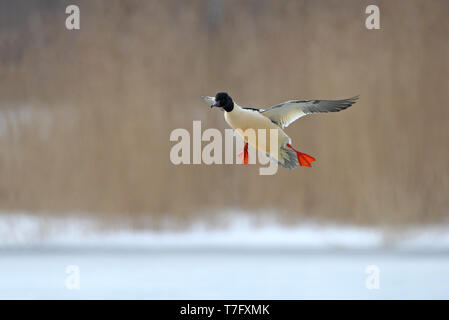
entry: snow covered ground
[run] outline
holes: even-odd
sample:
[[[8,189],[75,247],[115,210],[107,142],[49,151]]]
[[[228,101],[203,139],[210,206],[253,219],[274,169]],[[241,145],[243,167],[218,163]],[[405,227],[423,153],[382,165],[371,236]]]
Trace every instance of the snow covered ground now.
[[[0,217],[0,298],[51,299],[289,299],[406,299],[449,298],[449,228],[445,226],[414,228],[399,231],[346,226],[307,224],[286,228],[269,221],[257,225],[246,216],[233,216],[225,227],[213,228],[198,224],[184,231],[132,232],[126,228],[113,231],[100,228],[93,220],[36,218],[23,214],[7,215],[3,213]]]

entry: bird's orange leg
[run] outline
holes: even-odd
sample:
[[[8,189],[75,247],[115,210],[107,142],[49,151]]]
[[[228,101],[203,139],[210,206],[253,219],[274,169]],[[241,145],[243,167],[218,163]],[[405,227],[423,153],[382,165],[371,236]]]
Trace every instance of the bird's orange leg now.
[[[243,162],[244,165],[248,164],[248,144],[249,143],[245,142],[244,149],[244,151],[238,154],[238,157],[242,158]]]
[[[315,158],[311,156],[304,153],[300,152],[295,149],[289,144],[287,144],[287,147],[291,148],[292,150],[296,152],[297,156],[300,166],[304,166],[311,167],[311,163],[316,160]]]

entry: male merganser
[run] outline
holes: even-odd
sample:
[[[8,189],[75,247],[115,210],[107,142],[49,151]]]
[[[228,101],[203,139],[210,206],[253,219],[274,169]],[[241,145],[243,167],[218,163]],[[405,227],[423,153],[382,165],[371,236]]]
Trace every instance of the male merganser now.
[[[264,152],[279,163],[283,167],[291,169],[301,166],[311,167],[311,163],[316,160],[314,157],[298,151],[291,146],[291,138],[282,130],[296,120],[308,114],[315,113],[337,112],[346,109],[356,102],[358,96],[342,100],[292,100],[281,103],[265,109],[245,108],[241,107],[233,102],[232,98],[225,92],[218,92],[215,97],[201,96],[212,107],[218,107],[225,111],[224,116],[227,123],[242,136],[245,141],[244,152],[238,155],[243,158],[243,164],[248,164],[248,143],[257,149]],[[257,139],[252,139],[247,136],[242,135],[242,131],[249,129],[267,129],[265,130],[275,129],[278,133],[278,148],[277,153],[270,152],[269,147],[265,144],[262,145],[257,143]]]

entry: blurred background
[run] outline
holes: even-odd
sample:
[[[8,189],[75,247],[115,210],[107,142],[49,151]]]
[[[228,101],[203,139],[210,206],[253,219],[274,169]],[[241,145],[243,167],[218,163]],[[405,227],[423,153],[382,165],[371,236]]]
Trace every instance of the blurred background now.
[[[112,1],[0,0],[0,194],[0,226],[4,257],[16,257],[16,250],[37,253],[32,248],[48,237],[52,226],[64,235],[73,234],[71,245],[83,239],[87,220],[102,231],[153,232],[186,232],[199,224],[203,226],[204,244],[209,242],[208,229],[214,232],[239,223],[241,215],[253,222],[240,233],[250,238],[253,226],[276,226],[276,231],[258,236],[261,240],[275,233],[278,246],[285,247],[284,239],[295,239],[291,244],[294,248],[319,241],[328,229],[320,229],[309,238],[296,239],[305,230],[292,231],[292,226],[315,225],[350,225],[354,231],[381,232],[380,243],[389,243],[401,230],[447,226],[449,203],[449,59],[449,39],[449,1],[314,1],[222,0]],[[305,117],[287,129],[297,148],[318,158],[313,168],[281,169],[273,176],[259,176],[258,166],[218,165],[173,165],[170,161],[170,132],[177,128],[192,129],[192,120],[201,120],[203,128],[227,129],[221,112],[209,109],[199,96],[213,94],[227,90],[239,105],[262,108],[290,99],[341,99],[360,94],[360,100],[346,112]],[[80,6],[81,30],[70,31],[65,28],[65,9],[70,3]],[[325,244],[332,247],[359,243],[361,238],[339,229]],[[367,30],[365,8],[372,3],[380,7],[380,30]],[[273,291],[274,280],[267,288],[283,297],[300,297],[281,289]],[[446,247],[439,249],[438,261],[444,260],[449,270]],[[441,244],[441,237],[426,237],[426,246]],[[157,291],[136,297],[174,297]],[[449,289],[444,287],[432,292],[449,298]],[[19,261],[12,259],[8,270],[16,271]],[[138,243],[149,241],[157,247],[159,240],[138,239]],[[24,291],[19,287],[17,297],[24,297]],[[35,290],[29,297],[42,297]],[[398,290],[397,299],[408,290]],[[425,293],[433,287],[424,283]],[[183,241],[173,240],[169,248]],[[64,241],[57,237],[52,246]],[[379,241],[369,241],[376,248]],[[355,293],[345,297],[362,297]]]

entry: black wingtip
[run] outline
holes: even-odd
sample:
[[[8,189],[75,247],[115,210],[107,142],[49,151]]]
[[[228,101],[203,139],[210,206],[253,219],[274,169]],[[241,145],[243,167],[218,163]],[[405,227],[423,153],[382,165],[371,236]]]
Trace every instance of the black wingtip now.
[[[356,103],[360,96],[361,95],[356,95],[356,96],[343,100],[343,101],[347,103],[347,104],[345,108],[349,107],[350,106],[351,106]]]

